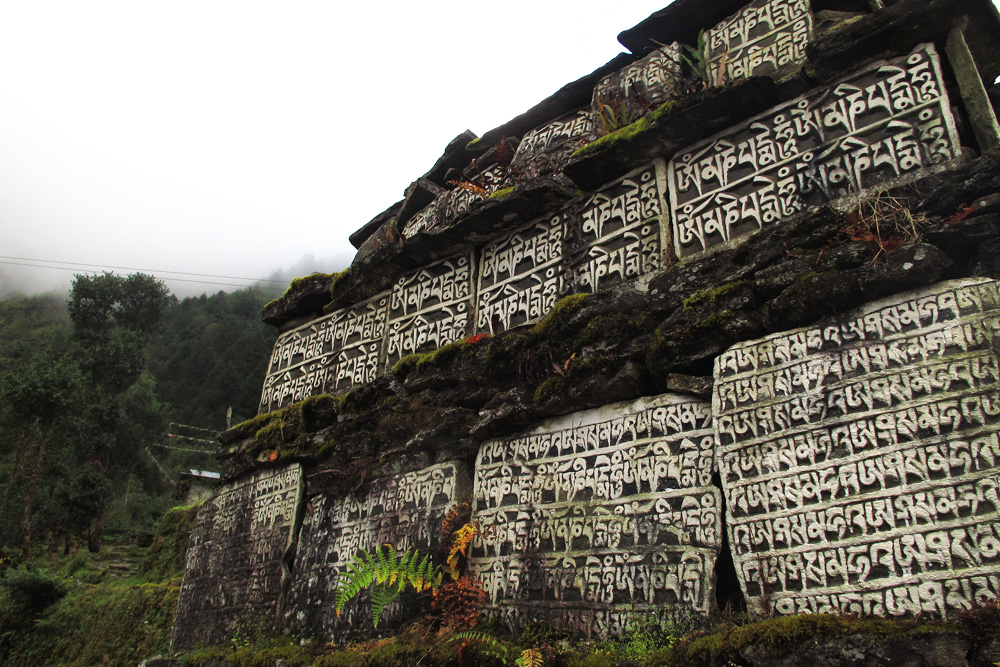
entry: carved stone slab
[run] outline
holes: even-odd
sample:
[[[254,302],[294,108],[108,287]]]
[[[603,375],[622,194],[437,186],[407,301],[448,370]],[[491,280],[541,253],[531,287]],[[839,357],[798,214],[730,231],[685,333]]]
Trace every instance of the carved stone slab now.
[[[513,630],[541,617],[581,635],[622,631],[630,618],[676,605],[706,614],[712,603],[714,561],[721,546],[721,496],[711,484],[714,445],[709,404],[676,396],[664,395],[577,413],[549,421],[523,437],[488,442],[481,446],[475,472],[474,517],[494,533],[474,545],[469,569],[484,584],[491,613]]]
[[[449,226],[458,217],[466,213],[472,206],[499,189],[506,172],[496,164],[475,174],[474,180],[470,182],[474,187],[464,187],[460,185],[439,195],[426,207],[406,222],[403,231],[404,236],[411,237],[419,233],[427,232],[443,226]]]
[[[808,0],[756,0],[707,32],[704,57],[711,82],[717,84],[763,75],[779,78],[800,66],[805,60],[805,50],[811,39],[813,22]]]
[[[400,549],[416,547],[422,555],[430,554],[440,543],[440,532],[443,518],[454,504],[467,500],[471,485],[466,467],[462,463],[452,462],[409,473],[377,479],[360,494],[337,498],[321,495],[310,498],[306,508],[293,570],[295,574],[290,590],[286,617],[293,627],[308,629],[320,636],[329,635],[335,628],[345,626],[359,628],[370,626],[370,608],[355,604],[346,607],[340,619],[336,618],[333,604],[339,574],[361,549],[370,550],[381,544],[391,544]],[[387,623],[400,615],[398,608],[386,610]]]
[[[996,281],[969,279],[948,282],[879,302],[819,326],[778,334],[734,346],[716,360],[714,408],[730,538],[738,575],[751,603],[778,613],[825,612],[883,616],[910,615],[944,616],[1000,595],[1000,380],[996,342],[1000,329],[1000,294]]]
[[[928,168],[958,156],[959,144],[941,75],[939,59],[932,45],[921,45],[912,54],[889,61],[879,61],[828,88],[816,90],[676,154],[669,165],[671,212],[675,250],[679,258],[689,257],[776,222],[813,205],[857,195],[874,186],[912,179],[924,174]]]
[[[556,215],[550,218],[538,220],[485,246],[480,256],[476,327],[478,331],[495,333],[538,320],[550,311],[562,292],[563,274],[562,262],[563,256],[564,216]]]
[[[581,110],[528,132],[519,144],[511,163],[511,170],[528,179],[535,178],[543,175],[562,171],[574,151],[596,138],[593,127],[592,115],[585,111]]]
[[[388,368],[405,355],[431,351],[467,336],[472,322],[472,283],[474,255],[469,252],[427,266],[400,279],[393,288],[390,299],[388,329],[386,339],[387,363]]]
[[[603,188],[587,200],[583,206],[579,218],[570,222],[570,233],[586,247],[581,258],[573,264],[577,291],[596,291],[656,271],[662,264],[661,254],[666,194],[663,162],[659,160]]]
[[[591,105],[595,130],[602,127],[602,115],[606,130],[612,130],[635,121],[663,102],[679,97],[681,90],[681,66],[682,61],[679,44],[675,43],[655,50],[639,60],[601,79],[595,87]],[[613,127],[607,127],[608,121],[615,121]]]
[[[378,363],[386,328],[388,292],[367,301],[332,313],[281,335],[274,346],[261,397],[260,413],[269,412],[312,395],[341,392],[355,385],[373,381],[379,369]]]
[[[191,536],[186,559],[186,568],[178,602],[172,641],[173,650],[186,650],[196,645],[225,644],[232,637],[235,623],[248,619],[265,623],[278,620],[277,612],[280,607],[283,575],[282,561],[292,542],[295,519],[303,491],[301,465],[296,464],[280,469],[265,470],[226,486],[199,510]]]

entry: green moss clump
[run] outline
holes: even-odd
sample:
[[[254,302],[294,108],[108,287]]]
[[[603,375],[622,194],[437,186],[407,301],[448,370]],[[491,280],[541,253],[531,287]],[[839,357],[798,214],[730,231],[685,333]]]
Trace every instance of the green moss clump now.
[[[699,291],[684,300],[683,305],[684,313],[690,316],[694,309],[698,306],[708,302],[714,303],[720,298],[725,295],[749,285],[750,281],[743,280],[724,284],[719,286]]]
[[[416,368],[421,358],[427,355],[422,354],[410,354],[397,361],[390,370],[390,373],[395,376],[406,375]]]
[[[701,321],[694,325],[694,329],[706,329],[716,327],[726,323],[735,318],[736,314],[733,310],[724,310],[713,313]]]
[[[481,142],[481,137],[477,137],[469,142],[465,145],[466,150],[473,150],[478,149]]]
[[[623,141],[627,141],[651,128],[653,123],[647,116],[603,136],[588,144],[576,150],[571,156],[575,158],[584,156],[598,152]]]
[[[546,317],[537,323],[531,331],[531,335],[535,340],[544,338],[566,325],[574,314],[582,308],[589,294],[585,293],[579,293],[564,297],[556,303]]]
[[[882,619],[863,619],[825,614],[803,614],[803,615],[779,617],[698,638],[655,653],[645,663],[650,667],[679,667],[683,666],[738,663],[742,661],[741,652],[751,646],[762,646],[777,651],[787,651],[804,642],[820,642],[850,635],[863,635],[882,640],[897,636],[930,630],[938,632],[956,632],[957,625],[942,623],[937,625],[919,624],[915,621],[901,621]]]
[[[512,186],[513,187],[503,188],[498,190],[489,195],[489,199],[501,199],[506,197],[510,195],[516,188]]]
[[[177,506],[165,513],[157,524],[153,540],[139,568],[139,572],[145,575],[152,580],[161,581],[183,576],[189,539],[197,513],[203,504],[199,503],[191,506]]]

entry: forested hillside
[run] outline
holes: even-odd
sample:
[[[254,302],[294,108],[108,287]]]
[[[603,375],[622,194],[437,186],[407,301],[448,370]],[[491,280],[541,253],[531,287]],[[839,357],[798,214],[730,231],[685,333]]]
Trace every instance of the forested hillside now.
[[[183,500],[177,481],[181,472],[190,468],[216,470],[212,432],[225,429],[227,410],[232,406],[234,423],[255,414],[265,367],[275,333],[259,319],[265,296],[258,288],[176,300],[153,278],[103,276],[78,279],[68,302],[64,295],[13,296],[0,302],[0,548],[17,560],[46,548],[99,545],[104,531],[149,532],[161,512]],[[172,433],[197,438],[170,437]]]

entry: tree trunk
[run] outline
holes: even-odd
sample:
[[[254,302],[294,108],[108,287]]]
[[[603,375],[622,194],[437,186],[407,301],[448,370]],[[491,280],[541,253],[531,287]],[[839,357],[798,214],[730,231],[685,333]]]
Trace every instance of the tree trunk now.
[[[37,456],[30,480],[25,493],[22,521],[22,556],[25,561],[32,560],[31,545],[31,515],[33,507],[33,502],[48,441],[52,433],[46,433],[40,438]]]
[[[101,548],[106,520],[103,510],[102,513],[92,521],[88,531],[88,551],[92,553],[99,553]]]

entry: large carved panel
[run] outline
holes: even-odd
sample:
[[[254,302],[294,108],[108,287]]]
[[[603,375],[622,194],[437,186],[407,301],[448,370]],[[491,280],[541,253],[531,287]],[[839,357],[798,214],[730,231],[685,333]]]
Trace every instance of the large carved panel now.
[[[662,264],[663,231],[666,195],[663,162],[658,161],[602,188],[585,202],[578,218],[570,220],[569,231],[577,245],[582,246],[582,254],[574,261],[573,268],[577,291],[594,292],[656,271]]]
[[[717,84],[763,75],[778,78],[801,65],[805,60],[807,46],[811,39],[813,20],[808,0],[756,0],[729,18],[707,31],[704,57],[710,81]]]
[[[563,255],[564,215],[558,214],[548,218],[537,220],[485,246],[480,253],[479,276],[479,289],[477,293],[477,331],[496,333],[539,320],[550,311],[562,292],[563,278]]]
[[[345,391],[354,385],[372,382],[379,371],[379,359],[386,327],[388,292],[365,302],[332,313],[281,335],[274,346],[261,397],[260,413],[268,412],[313,395]]]
[[[293,627],[308,629],[320,636],[330,635],[337,627],[363,628],[371,624],[369,608],[356,604],[349,605],[338,620],[333,607],[339,574],[361,549],[370,550],[382,544],[391,544],[400,549],[415,547],[423,554],[430,554],[439,545],[441,525],[445,515],[454,504],[467,500],[471,484],[466,466],[453,462],[434,466],[414,472],[377,479],[364,491],[344,497],[317,495],[310,498],[307,504],[293,570],[295,574],[290,589],[286,617]],[[385,615],[387,624],[399,619],[401,610],[396,606],[388,609]]]
[[[683,92],[681,46],[676,42],[657,49],[635,62],[601,79],[594,89],[591,105],[595,131],[607,133],[636,121],[662,103],[677,97]]]
[[[668,395],[609,405],[546,422],[527,435],[484,443],[480,450],[475,473],[474,516],[493,535],[474,544],[469,570],[485,585],[490,612],[514,630],[535,619],[545,619],[579,634],[621,632],[636,613],[653,614],[674,606],[706,614],[712,605],[713,568],[721,543],[721,497],[711,483],[714,460],[710,410],[707,403]]]
[[[303,489],[301,465],[295,464],[281,469],[265,470],[226,486],[199,511],[191,536],[186,559],[186,568],[177,608],[172,643],[174,650],[186,650],[196,645],[224,644],[233,636],[234,624],[246,621],[265,624],[279,620],[277,614],[281,601],[283,558],[292,544],[294,524]]]
[[[387,367],[390,367],[403,357],[410,354],[428,352],[467,336],[472,324],[473,288],[472,284],[474,255],[470,252],[429,265],[401,278],[391,291],[388,329],[386,339]]]
[[[969,279],[949,282],[881,301],[823,324],[736,345],[716,360],[714,406],[730,539],[738,575],[752,605],[776,613],[825,612],[871,615],[947,615],[1000,595],[1000,406],[997,339],[1000,332],[1000,295],[996,281]]]
[[[670,204],[675,251],[680,258],[692,256],[779,221],[813,205],[858,195],[875,186],[916,178],[932,167],[958,156],[959,146],[935,48],[927,43],[907,56],[875,63],[828,88],[813,91],[676,154],[669,164]]]

